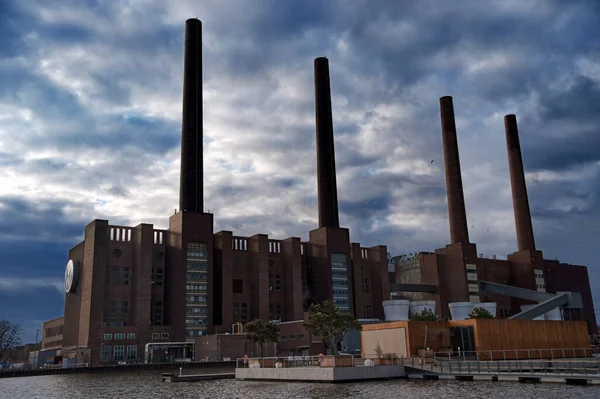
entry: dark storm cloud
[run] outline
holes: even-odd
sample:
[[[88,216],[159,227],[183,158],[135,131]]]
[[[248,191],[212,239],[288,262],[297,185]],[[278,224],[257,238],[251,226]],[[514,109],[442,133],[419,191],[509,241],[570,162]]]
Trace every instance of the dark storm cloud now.
[[[63,241],[72,241],[77,237],[82,235],[84,220],[69,220],[65,212],[65,208],[70,204],[65,202],[46,200],[42,200],[35,202],[29,201],[15,196],[9,197],[5,196],[0,198],[0,207],[2,211],[0,214],[0,235],[3,239],[12,238],[20,238],[27,239],[44,238]]]
[[[524,162],[528,171],[547,170],[563,170],[591,163],[600,160],[600,98],[600,84],[587,77],[578,75],[566,90],[543,90],[540,94],[540,102],[536,114],[525,120],[522,136]]]
[[[28,72],[14,70],[8,76],[9,80],[0,93],[16,93],[16,103],[25,105],[35,112],[36,117],[47,123],[44,131],[34,135],[24,135],[17,131],[12,132],[15,140],[24,141],[27,146],[41,149],[45,147],[66,150],[80,148],[108,149],[112,150],[133,147],[137,151],[147,154],[163,154],[179,145],[179,128],[178,124],[160,119],[151,119],[134,115],[109,115],[99,119],[97,115],[90,114],[90,110],[83,106],[73,94],[69,93]]]
[[[24,284],[18,284],[17,289],[8,291],[4,290],[0,290],[0,304],[12,304],[12,306],[0,306],[0,319],[7,319],[14,323],[19,324],[23,330],[23,334],[22,338],[25,343],[35,342],[36,329],[40,329],[38,339],[42,338],[42,327],[43,321],[62,316],[64,311],[64,294],[58,291],[56,287],[52,286],[28,285],[25,281]]]
[[[76,244],[83,235],[85,224],[80,224],[76,236],[70,238],[70,241],[40,241],[34,233],[24,239],[3,239],[0,242],[0,252],[2,256],[0,263],[0,271],[4,277],[19,278],[30,278],[49,279],[52,281],[59,279],[68,259],[68,250]]]
[[[350,218],[358,220],[365,220],[373,217],[377,214],[388,210],[392,201],[389,195],[380,195],[380,196],[372,197],[362,200],[357,201],[345,200],[339,200],[339,206],[340,212],[349,216]]]

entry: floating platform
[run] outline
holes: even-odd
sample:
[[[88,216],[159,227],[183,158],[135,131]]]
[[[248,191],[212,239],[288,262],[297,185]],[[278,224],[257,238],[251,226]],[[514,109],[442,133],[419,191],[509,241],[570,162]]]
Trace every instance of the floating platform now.
[[[236,378],[236,373],[222,373],[200,374],[183,374],[163,373],[161,376],[161,382],[189,382],[209,380],[232,379]]]
[[[365,381],[406,378],[407,377],[404,366],[400,365],[381,365],[372,367],[359,366],[351,367],[302,367],[280,368],[236,368],[235,378],[241,380],[285,381],[308,382],[327,382],[331,383]]]

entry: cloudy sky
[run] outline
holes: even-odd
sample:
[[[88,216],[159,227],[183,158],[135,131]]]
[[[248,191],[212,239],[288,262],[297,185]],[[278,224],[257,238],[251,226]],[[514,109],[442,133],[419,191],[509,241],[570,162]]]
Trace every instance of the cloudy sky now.
[[[240,236],[267,233],[275,238],[299,236],[307,240],[309,231],[317,226],[313,58],[327,55],[330,65],[341,225],[351,228],[351,240],[367,246],[386,243],[393,255],[437,248],[449,242],[438,98],[447,94],[454,97],[470,236],[480,253],[503,255],[517,250],[502,116],[517,113],[537,244],[547,257],[589,266],[596,303],[600,309],[600,267],[596,262],[600,228],[600,54],[598,22],[600,3],[592,0],[415,1],[319,0],[288,1],[32,0],[1,0],[0,5],[0,285],[0,316],[23,324],[31,341],[43,320],[62,315],[62,282],[68,249],[81,240],[85,224],[97,217],[118,224],[152,223],[163,229],[178,203],[184,23],[191,16],[203,20],[205,168],[205,207],[215,214],[215,232],[225,228]]]

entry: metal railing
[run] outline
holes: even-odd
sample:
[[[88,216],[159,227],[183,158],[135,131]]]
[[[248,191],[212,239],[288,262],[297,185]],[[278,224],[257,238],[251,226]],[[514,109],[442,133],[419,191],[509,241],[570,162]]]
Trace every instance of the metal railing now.
[[[446,374],[496,374],[500,373],[531,374],[576,374],[600,376],[600,358],[590,358],[591,350],[587,348],[572,348],[574,349],[519,350],[464,352],[459,355],[455,354],[424,352],[417,356],[407,359],[401,359],[403,365],[421,369],[427,371]],[[544,356],[545,351],[551,354],[548,356]]]
[[[348,354],[340,354],[338,355],[300,356],[259,357],[245,358],[240,358],[236,359],[236,368],[284,368],[307,367],[364,367],[386,365],[395,365],[404,364],[407,360],[401,355],[388,355],[382,358],[378,358],[376,354],[359,356]]]
[[[590,347],[591,348],[569,348],[547,349],[525,349],[503,350],[458,351],[444,352],[425,351],[421,350],[418,357],[422,357],[438,359],[459,360],[510,360],[555,359],[582,358],[590,358],[599,353],[598,350]]]

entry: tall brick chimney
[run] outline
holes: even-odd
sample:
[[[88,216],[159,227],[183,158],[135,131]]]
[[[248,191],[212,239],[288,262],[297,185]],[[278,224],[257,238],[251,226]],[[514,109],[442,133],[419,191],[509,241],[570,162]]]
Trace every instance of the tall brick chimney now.
[[[525,179],[516,117],[513,113],[504,117],[505,131],[506,137],[510,176],[517,237],[519,251],[530,250],[535,250],[535,244]]]
[[[202,99],[202,30],[201,21],[197,19],[187,19],[185,29],[184,81],[183,88],[183,104],[181,154],[180,187],[179,211],[203,212],[203,122]]]
[[[451,243],[468,243],[469,239],[465,206],[462,182],[456,130],[452,96],[445,96],[440,98],[441,121],[442,129],[444,157],[448,204]]]
[[[330,81],[328,59],[324,57],[319,57],[314,60],[315,95],[316,115],[316,137],[317,159],[319,227],[339,227],[339,221],[337,191],[334,144],[330,87]]]

